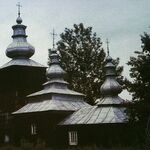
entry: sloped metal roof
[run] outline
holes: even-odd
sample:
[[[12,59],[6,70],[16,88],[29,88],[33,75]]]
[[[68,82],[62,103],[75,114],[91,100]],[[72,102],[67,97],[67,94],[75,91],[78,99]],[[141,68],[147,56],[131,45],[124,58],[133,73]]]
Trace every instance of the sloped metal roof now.
[[[64,79],[64,75],[67,73],[60,67],[59,57],[57,53],[56,49],[52,49],[51,56],[50,54],[51,60],[51,64],[49,68],[48,67],[46,75],[49,81],[44,84],[44,89],[42,90],[29,95],[27,96],[29,97],[33,100],[31,101],[29,101],[29,103],[17,111],[12,114],[20,114],[37,112],[50,111],[57,111],[55,112],[62,111],[75,111],[85,106],[89,107],[88,106],[90,105],[83,101],[84,94],[79,93],[69,89],[68,86],[68,81],[67,83]]]
[[[17,59],[13,59],[2,66],[1,65],[0,69],[5,68],[11,66],[27,66],[40,67],[44,67],[46,66],[42,65],[41,64],[34,61],[30,59],[25,59],[21,58],[19,59],[18,57]]]
[[[58,124],[61,125],[85,125],[100,124],[117,123],[123,123],[127,122],[127,117],[124,111],[125,111],[125,108],[121,107],[104,107],[92,106],[88,106],[90,107],[85,107],[80,109],[72,114],[64,120]]]
[[[35,112],[52,111],[75,111],[83,107],[83,106],[87,106],[88,108],[89,104],[87,104],[87,103],[83,101],[78,101],[80,100],[76,101],[75,100],[70,101],[66,100],[67,101],[63,100],[43,100],[41,101],[31,102],[27,104],[23,107],[17,111],[11,114],[20,114],[31,113]]]
[[[117,95],[122,91],[122,88],[120,84],[117,81],[115,77],[116,76],[115,65],[113,65],[112,60],[112,58],[108,55],[106,59],[105,72],[106,70],[106,78],[102,86],[101,85],[101,90],[102,98],[96,100],[96,106],[85,107],[75,112],[68,117],[66,119],[59,123],[59,125],[85,125],[104,124],[121,123],[125,123],[128,122],[128,118],[125,112],[126,109],[124,103],[125,105],[125,101]]]
[[[111,96],[107,96],[109,97],[105,97],[95,100],[97,101],[97,105],[101,106],[99,105],[105,105],[118,104],[124,104],[125,102],[126,101],[118,96],[112,96],[114,97]]]
[[[57,94],[62,94],[62,98],[64,95],[68,95],[81,96],[81,97],[85,96],[85,95],[75,91],[69,89],[68,86],[68,81],[67,83],[64,79],[64,75],[65,77],[66,72],[61,68],[59,60],[59,56],[56,49],[54,47],[52,50],[51,48],[50,59],[51,57],[51,62],[49,68],[47,70],[46,75],[48,80],[49,81],[44,84],[44,89],[40,91],[34,93],[30,95],[28,95],[28,97],[39,96],[39,95],[50,94],[54,93]]]
[[[28,95],[28,97],[33,96],[41,95],[51,93],[63,94],[72,95],[80,96],[84,96],[85,95],[78,92],[76,92],[74,91],[69,89],[65,89],[52,87],[50,88],[44,89],[35,93]]]

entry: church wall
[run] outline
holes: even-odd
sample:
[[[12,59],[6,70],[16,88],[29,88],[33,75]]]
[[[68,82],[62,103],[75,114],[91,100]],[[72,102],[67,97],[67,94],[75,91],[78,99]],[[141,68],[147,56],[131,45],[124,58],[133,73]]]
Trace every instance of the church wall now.
[[[54,112],[48,113],[50,112],[44,112],[40,113],[36,113],[24,114],[18,116],[14,116],[13,123],[14,124],[13,129],[13,143],[18,144],[20,144],[22,140],[30,142],[35,143],[39,140],[43,141],[48,145],[54,145],[58,143],[59,143],[59,139],[61,141],[63,140],[59,137],[63,137],[62,132],[62,131],[57,128],[57,124],[69,114],[67,113],[59,112],[58,114]],[[33,132],[32,134],[32,125],[35,125],[35,133]],[[64,141],[63,142],[64,144]]]
[[[63,130],[64,130],[66,137],[65,135],[65,140],[67,143],[65,142],[65,144],[69,145],[69,139],[68,132],[72,131],[76,131],[77,132],[78,140],[78,146],[93,145],[108,146],[120,144],[122,143],[123,144],[131,143],[131,141],[129,139],[131,139],[131,137],[129,138],[128,133],[132,131],[131,129],[132,128],[127,125],[129,124],[105,124],[101,125],[100,124],[96,125],[80,125],[70,126],[60,127],[62,131]]]
[[[1,101],[0,110],[0,143],[4,143],[5,141],[5,137],[7,134],[10,139],[12,133],[11,132],[10,127],[11,129],[11,113],[19,109],[23,106],[25,105],[27,99],[26,98],[27,95],[32,93],[42,88],[42,82],[45,82],[46,79],[45,74],[46,68],[36,68],[21,67],[23,68],[13,66],[13,67],[8,68],[6,69],[0,70],[0,80],[2,84],[0,86],[0,103]]]

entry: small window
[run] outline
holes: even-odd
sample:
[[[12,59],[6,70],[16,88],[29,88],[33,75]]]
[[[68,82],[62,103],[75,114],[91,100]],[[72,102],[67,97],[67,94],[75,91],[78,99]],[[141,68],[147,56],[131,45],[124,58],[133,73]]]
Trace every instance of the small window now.
[[[9,143],[10,139],[8,135],[6,133],[4,137],[4,142],[7,143]]]
[[[68,132],[69,136],[69,145],[77,145],[78,143],[77,131],[70,131]]]
[[[17,90],[15,94],[17,98],[18,95],[18,91]]]
[[[37,128],[35,124],[31,124],[31,135],[36,135],[37,133]]]

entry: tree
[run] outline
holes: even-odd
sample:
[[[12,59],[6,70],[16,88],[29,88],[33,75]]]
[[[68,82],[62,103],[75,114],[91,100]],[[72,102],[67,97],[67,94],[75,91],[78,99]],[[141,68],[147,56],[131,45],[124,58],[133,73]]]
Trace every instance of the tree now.
[[[130,73],[130,75],[133,80],[133,82],[128,82],[128,91],[132,93],[133,99],[135,103],[136,108],[135,110],[136,118],[138,115],[138,117],[144,124],[150,114],[150,35],[146,33],[143,33],[145,34],[141,36],[142,46],[141,45],[142,51],[135,51],[136,57],[130,57],[130,59],[128,63],[129,66],[131,66]]]
[[[102,84],[104,80],[104,74],[103,70],[105,57],[106,55],[103,48],[102,49],[102,45],[101,38],[97,37],[96,33],[92,33],[92,27],[88,27],[86,28],[82,23],[78,24],[80,25],[74,24],[73,29],[71,29],[65,28],[65,32],[60,35],[60,39],[57,44],[61,57],[60,56],[62,66],[66,71],[68,75],[67,79],[70,84],[71,82],[71,88],[84,94],[88,97],[86,98],[89,103],[93,104],[96,99],[96,98],[100,97],[100,87]],[[122,67],[118,67],[117,69],[118,74],[120,75],[123,69]],[[118,65],[119,61],[119,59],[117,59],[113,62]]]

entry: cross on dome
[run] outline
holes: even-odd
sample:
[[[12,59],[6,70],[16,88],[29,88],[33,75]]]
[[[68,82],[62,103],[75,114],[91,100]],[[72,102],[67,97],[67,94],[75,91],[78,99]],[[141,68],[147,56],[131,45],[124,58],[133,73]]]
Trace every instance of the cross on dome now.
[[[54,28],[53,31],[51,34],[53,38],[53,48],[55,48],[55,38],[57,35],[55,32]]]
[[[21,3],[19,1],[17,5],[16,5],[18,8],[18,15],[20,18],[20,8],[23,6],[19,4]]]
[[[109,57],[109,41],[107,37],[106,41],[107,47],[107,54]]]

